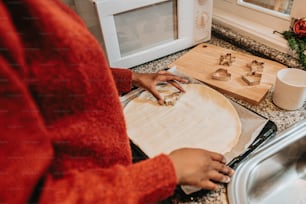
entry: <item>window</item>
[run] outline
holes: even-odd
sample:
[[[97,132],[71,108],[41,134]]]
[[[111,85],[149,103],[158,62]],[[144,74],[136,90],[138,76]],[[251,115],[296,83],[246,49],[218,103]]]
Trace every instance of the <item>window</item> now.
[[[269,9],[270,10],[279,12],[285,14],[290,14],[290,13],[292,6],[293,0],[243,0],[242,2],[248,3],[252,5],[255,5],[261,7],[265,9]]]
[[[287,41],[277,34],[272,33],[274,30],[281,32],[289,29],[291,24],[292,17],[297,18],[305,17],[305,12],[301,9],[306,7],[306,0],[214,0],[214,4],[213,21],[231,29],[243,35],[248,36],[257,41],[283,52],[288,52]]]

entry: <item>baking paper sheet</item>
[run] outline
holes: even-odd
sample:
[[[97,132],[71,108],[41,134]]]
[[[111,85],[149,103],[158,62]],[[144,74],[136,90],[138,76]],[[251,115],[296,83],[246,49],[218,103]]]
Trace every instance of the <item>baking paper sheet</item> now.
[[[268,121],[269,120],[251,111],[237,103],[229,99],[230,102],[232,103],[238,114],[241,122],[241,129],[242,127],[240,138],[239,136],[239,141],[235,146],[230,152],[225,154],[225,156],[228,162],[243,153],[259,134],[260,132]],[[123,107],[130,101],[136,97],[145,90],[139,88],[121,97],[120,98]],[[188,79],[190,83],[203,83],[199,81],[188,77],[178,72],[175,67],[171,68],[168,71],[174,74]],[[186,194],[190,194],[200,189],[187,186],[183,186],[182,188]]]

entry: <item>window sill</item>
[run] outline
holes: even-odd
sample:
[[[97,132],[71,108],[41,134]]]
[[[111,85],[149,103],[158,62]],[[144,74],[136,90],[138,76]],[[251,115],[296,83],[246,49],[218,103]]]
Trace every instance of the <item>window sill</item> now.
[[[231,30],[245,36],[249,37],[254,40],[260,43],[284,53],[289,54],[289,49],[287,43],[287,41],[278,34],[274,34],[273,29],[253,22],[249,20],[240,18],[229,13],[218,9],[214,9],[213,16],[213,21],[218,24],[231,29]]]
[[[263,57],[274,60],[283,64],[289,67],[295,67],[297,68],[302,66],[298,63],[297,56],[293,54],[293,52],[288,48],[287,41],[277,34],[272,35],[282,43],[277,43],[283,50],[276,49],[269,40],[270,44],[266,43],[258,38],[257,39],[252,35],[248,35],[240,30],[230,26],[228,23],[223,23],[213,18],[212,34],[217,37],[225,40],[253,54],[258,56]]]

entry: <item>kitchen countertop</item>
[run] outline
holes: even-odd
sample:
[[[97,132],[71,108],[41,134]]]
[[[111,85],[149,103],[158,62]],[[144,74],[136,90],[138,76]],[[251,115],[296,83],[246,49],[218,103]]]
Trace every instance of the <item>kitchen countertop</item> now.
[[[207,43],[234,50],[263,57],[277,61],[289,67],[296,67],[301,68],[297,60],[289,55],[268,47],[234,32],[219,25],[213,24],[212,29],[212,38]],[[272,121],[277,125],[278,133],[289,127],[299,121],[306,119],[306,103],[300,109],[293,111],[286,111],[281,109],[274,105],[271,99],[273,87],[268,93],[265,99],[258,105],[252,105],[244,101],[236,99],[225,94],[225,96],[258,113]],[[188,51],[189,49],[184,50],[139,66],[133,67],[133,71],[140,72],[156,72],[165,68],[171,63]],[[178,204],[222,204],[227,203],[226,186],[222,185],[219,190],[209,192],[204,196],[193,201],[183,202],[176,200],[172,201],[173,203]]]

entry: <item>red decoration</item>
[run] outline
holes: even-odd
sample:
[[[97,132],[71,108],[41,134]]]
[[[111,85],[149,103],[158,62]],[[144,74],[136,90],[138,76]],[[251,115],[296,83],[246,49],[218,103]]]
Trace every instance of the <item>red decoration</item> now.
[[[306,37],[306,18],[303,18],[296,20],[293,25],[293,29],[294,33],[300,37]]]

